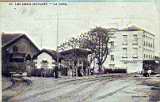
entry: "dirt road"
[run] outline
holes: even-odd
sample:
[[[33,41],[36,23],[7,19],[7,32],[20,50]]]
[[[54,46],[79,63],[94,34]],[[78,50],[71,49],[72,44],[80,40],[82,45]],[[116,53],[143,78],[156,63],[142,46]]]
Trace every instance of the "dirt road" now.
[[[3,97],[9,96],[9,94],[15,92],[15,93],[11,95],[13,97],[6,98],[8,99],[3,101],[18,102],[148,102],[154,100],[150,97],[152,93],[153,95],[151,88],[153,87],[143,84],[143,81],[149,80],[146,78],[141,78],[125,76],[112,76],[114,77],[108,76],[102,76],[100,77],[94,77],[80,78],[76,79],[74,78],[68,79],[60,78],[62,79],[44,78],[37,78],[31,77],[32,83],[31,85],[24,85],[23,88],[21,85],[11,89],[5,90],[3,93]],[[155,79],[155,77],[152,78]]]

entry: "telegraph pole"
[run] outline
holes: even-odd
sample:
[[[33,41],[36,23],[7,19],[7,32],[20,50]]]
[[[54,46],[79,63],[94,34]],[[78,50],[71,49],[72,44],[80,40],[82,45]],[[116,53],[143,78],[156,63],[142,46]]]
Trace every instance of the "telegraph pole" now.
[[[40,44],[42,50],[43,47],[43,34],[41,34],[41,36],[40,41],[41,39]]]
[[[56,39],[57,41],[56,42],[57,48],[56,46],[57,57],[57,61],[55,69],[55,78],[58,78],[59,76],[59,71],[58,73],[59,67],[59,54],[58,50],[59,36],[59,0],[58,0],[57,5],[57,33],[56,37],[57,35]]]

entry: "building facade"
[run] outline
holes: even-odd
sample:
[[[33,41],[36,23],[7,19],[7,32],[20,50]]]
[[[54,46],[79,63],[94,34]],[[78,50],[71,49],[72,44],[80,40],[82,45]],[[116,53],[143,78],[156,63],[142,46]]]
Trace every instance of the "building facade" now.
[[[109,68],[120,68],[127,69],[127,72],[130,73],[134,72],[138,72],[142,71],[143,65],[143,60],[150,60],[154,59],[155,55],[154,56],[155,52],[155,35],[151,33],[137,27],[133,26],[129,27],[124,29],[112,31],[110,40],[109,42],[110,48],[108,57],[105,63],[106,67]]]
[[[7,75],[9,75],[11,71],[12,72],[20,72],[27,71],[26,66],[27,68],[26,64],[31,61],[32,56],[39,52],[39,50],[29,38],[24,34],[19,33],[13,34],[9,34],[3,33],[2,36],[2,74]]]
[[[56,64],[56,51],[47,49],[42,49],[40,52],[33,56],[33,61],[35,64],[35,68],[40,69],[40,68],[49,69],[54,69],[54,68]]]
[[[42,49],[40,52],[33,56],[34,69],[32,70],[32,74],[33,76],[37,76],[50,77],[50,76],[54,77],[55,75],[55,71],[56,61],[57,63],[56,58],[56,53],[57,55],[56,51],[48,49]]]

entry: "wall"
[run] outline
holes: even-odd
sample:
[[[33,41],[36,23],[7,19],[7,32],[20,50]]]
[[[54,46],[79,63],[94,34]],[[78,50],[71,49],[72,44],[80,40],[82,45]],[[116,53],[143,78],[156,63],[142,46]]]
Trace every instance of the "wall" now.
[[[41,69],[39,68],[46,68],[53,69],[55,66],[56,65],[52,63],[55,63],[55,60],[51,58],[53,57],[51,56],[47,53],[45,52],[43,52],[39,55],[38,55],[37,59],[33,61],[36,62],[36,68]],[[42,65],[42,61],[45,60],[48,62],[48,65],[45,67]]]

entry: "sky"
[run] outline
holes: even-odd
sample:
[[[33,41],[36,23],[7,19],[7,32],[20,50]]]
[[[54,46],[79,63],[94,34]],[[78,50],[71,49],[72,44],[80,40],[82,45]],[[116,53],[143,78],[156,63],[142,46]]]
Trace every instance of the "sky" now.
[[[158,0],[140,1],[142,2],[123,2],[123,0],[116,0],[119,2],[111,2],[106,1],[100,2],[62,2],[66,4],[58,6],[54,4],[57,2],[51,2],[47,5],[42,5],[20,6],[14,5],[9,5],[9,2],[5,3],[0,2],[0,32],[13,33],[23,33],[27,34],[32,41],[41,49],[44,48],[56,50],[56,46],[60,44],[74,36],[75,37],[82,33],[86,32],[95,27],[99,26],[107,28],[113,27],[116,28],[123,28],[128,26],[135,25],[148,31],[156,35],[156,51],[159,51],[160,47],[160,40],[159,42],[160,34],[160,6]],[[58,19],[58,25],[56,24]],[[57,35],[57,30],[58,32],[58,38]]]

